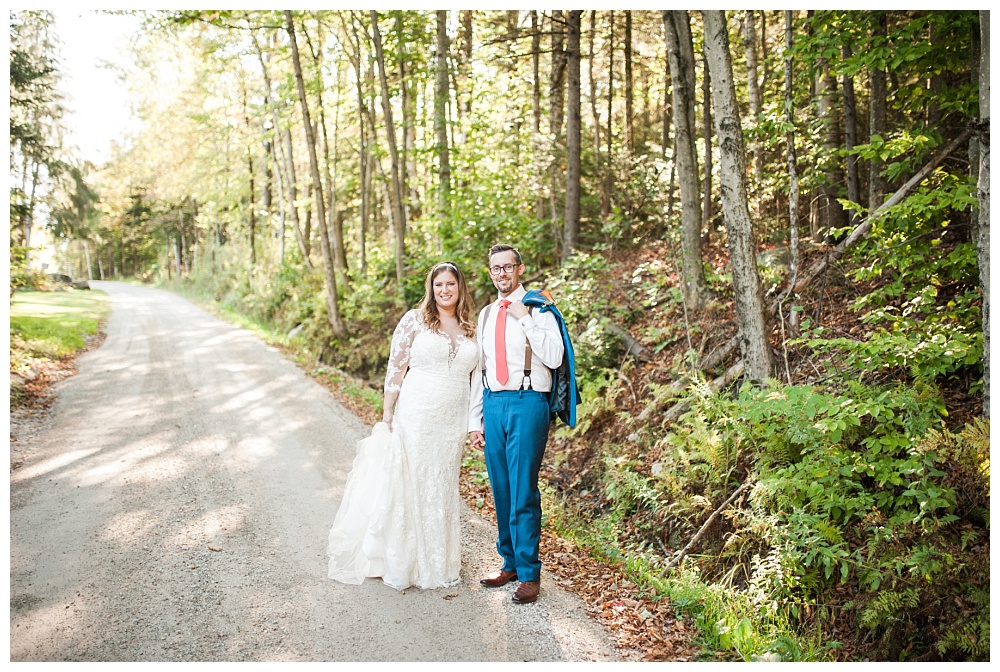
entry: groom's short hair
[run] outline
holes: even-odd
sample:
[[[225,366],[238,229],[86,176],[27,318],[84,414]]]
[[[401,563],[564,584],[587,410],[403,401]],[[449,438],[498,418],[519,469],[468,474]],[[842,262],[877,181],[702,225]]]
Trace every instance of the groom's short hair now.
[[[515,257],[515,259],[518,265],[523,264],[520,252],[512,246],[507,244],[495,244],[490,249],[488,255],[488,261],[493,255],[507,251],[512,251]]]

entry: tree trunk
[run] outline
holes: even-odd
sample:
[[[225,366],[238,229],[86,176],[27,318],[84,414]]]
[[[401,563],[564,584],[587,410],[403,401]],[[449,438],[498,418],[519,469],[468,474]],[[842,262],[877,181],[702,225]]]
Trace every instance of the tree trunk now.
[[[766,87],[767,82],[769,78],[769,63],[767,51],[768,44],[767,39],[766,10],[761,10],[760,15],[760,58],[758,62],[760,73],[760,83],[758,89],[762,94]]]
[[[347,266],[341,219],[337,217],[335,176],[336,165],[331,174],[331,158],[325,114],[324,89],[322,78],[321,49],[315,48],[308,33],[303,25],[303,33],[309,46],[315,73],[314,84],[317,91],[319,119],[319,127],[322,133],[323,147],[323,176],[325,183],[325,198],[328,205],[326,220],[322,220],[322,224],[332,236],[330,240],[334,266],[342,282],[346,282]],[[340,60],[335,63],[336,73],[335,89],[337,96],[337,102],[335,106],[334,135],[335,133],[333,163],[336,164],[337,142],[341,88],[341,75]],[[323,23],[318,22],[321,31]],[[320,42],[322,45],[322,33],[320,33]]]
[[[549,129],[552,162],[549,167],[551,220],[555,222],[559,219],[556,207],[558,188],[559,166],[561,162],[561,140],[563,120],[566,56],[564,49],[564,14],[562,10],[553,10],[550,22],[551,44],[551,56],[549,98]]]
[[[942,98],[942,92],[945,86],[943,77],[939,69],[928,68],[925,84],[927,94],[924,99],[926,104],[925,113],[925,127],[930,128],[937,128],[942,120],[942,113],[938,103]],[[942,36],[935,31],[937,24],[932,21],[927,24],[927,38],[926,43],[930,53],[939,53],[942,49]]]
[[[324,112],[320,110],[323,135],[325,178],[327,182],[327,197],[330,209],[330,225],[335,266],[341,274],[342,279],[346,284],[347,280],[348,264],[343,229],[343,219],[337,208],[337,196],[335,178],[338,173],[339,161],[339,118],[341,91],[341,71],[339,61],[336,66],[337,70],[336,88],[337,94],[337,100],[334,111],[334,147],[332,161],[332,173],[330,168],[331,160]]]
[[[248,143],[247,148],[248,183],[249,195],[248,213],[250,257],[250,275],[252,279],[253,270],[256,265],[256,199],[255,176],[253,156],[253,143]],[[245,82],[241,77],[241,101],[243,109],[245,127],[250,134],[251,124],[247,104],[247,94]]]
[[[278,149],[277,138],[270,145],[272,162],[275,166],[275,176],[277,183],[279,194],[279,230],[278,234],[279,246],[279,264],[283,264],[285,260],[286,236],[286,212],[285,208],[286,198],[280,163],[278,156]]]
[[[537,219],[544,219],[544,192],[543,187],[544,177],[541,169],[542,163],[541,156],[543,149],[541,131],[541,91],[540,68],[541,40],[541,28],[539,24],[537,10],[531,10],[530,15],[532,34],[532,62],[533,86],[532,101],[533,123],[532,148],[535,168],[534,177],[536,194],[534,212]]]
[[[785,118],[788,129],[786,133],[787,161],[789,176],[789,199],[788,203],[790,232],[789,236],[790,248],[790,277],[789,286],[794,287],[799,267],[799,233],[798,212],[799,190],[795,141],[794,88],[792,55],[793,39],[793,11],[785,10]],[[791,336],[796,338],[799,332],[798,321],[798,311],[795,310],[797,297],[793,297],[789,316]]]
[[[870,88],[869,125],[869,136],[872,141],[877,136],[884,139],[886,130],[887,106],[886,74],[884,64],[873,64],[869,64]],[[869,211],[873,211],[883,203],[887,187],[885,178],[882,174],[884,163],[877,155],[870,161],[869,172],[869,186],[868,205]],[[884,43],[887,39],[887,13],[883,11],[874,12],[875,28],[872,34],[876,39]]]
[[[450,190],[450,175],[449,152],[447,130],[447,104],[450,94],[448,79],[448,45],[447,24],[448,10],[437,10],[437,32],[435,110],[435,128],[437,136],[437,147],[439,159],[439,195],[438,204],[439,214],[442,219],[447,216],[449,210]]]
[[[390,199],[395,233],[395,249],[397,282],[401,287],[404,277],[406,221],[403,203],[402,184],[400,178],[400,163],[387,80],[381,36],[377,22],[378,18],[376,10],[370,10],[372,28],[380,79],[382,104],[391,163]]]
[[[377,152],[379,144],[375,120],[376,111],[375,106],[375,71],[378,66],[371,66],[366,73],[366,85],[369,92],[369,99],[370,105],[366,105],[365,114],[369,150],[368,155],[369,169],[370,213],[371,218],[368,222],[372,224],[369,230],[371,240],[377,239],[379,234],[378,227],[378,219],[374,205],[377,199],[375,192],[378,188],[382,187],[385,204],[383,212],[391,227],[394,218],[388,184],[388,179],[383,170],[380,156]],[[382,183],[376,187],[376,177],[381,177]]]
[[[606,209],[602,213],[602,218],[606,220],[610,214],[611,208],[613,180],[612,172],[613,168],[612,149],[612,122],[614,87],[614,10],[610,10],[609,15],[609,30],[608,51],[609,55],[608,70],[608,87],[607,102],[606,153],[604,184],[604,194],[602,203]]]
[[[566,60],[566,54],[564,48],[565,39],[564,14],[562,10],[554,10],[550,21],[551,41],[551,63],[549,95],[549,131],[553,139],[554,145],[558,145],[561,137],[563,121]]]
[[[982,324],[984,337],[983,370],[984,389],[983,394],[983,416],[988,419],[990,406],[990,347],[990,294],[989,287],[990,237],[989,233],[990,213],[990,142],[989,131],[990,109],[990,53],[989,10],[979,10],[981,39],[980,54],[979,91],[980,118],[984,129],[980,134],[980,147],[978,189],[979,215],[979,226],[977,242],[982,298]]]
[[[293,228],[300,251],[303,257],[303,263],[310,273],[313,269],[310,258],[310,248],[308,235],[304,235],[299,219],[296,201],[298,197],[297,188],[297,180],[295,169],[290,129],[286,128],[283,132],[283,136],[285,152],[286,173],[288,178],[288,186],[286,193],[288,200],[288,211],[290,212]]]
[[[707,62],[707,56],[703,54],[702,107],[703,140],[705,149],[704,175],[703,179],[702,196],[701,229],[704,233],[703,245],[707,246],[710,243],[713,213],[712,187],[713,177],[712,132],[711,78],[711,74]]]
[[[596,10],[591,10],[590,15],[589,53],[588,64],[588,75],[590,91],[590,98],[594,135],[594,164],[598,172],[602,171],[600,117],[597,104],[597,87],[594,72],[595,49],[594,45],[596,32]],[[607,207],[603,200],[603,191],[602,193],[602,213],[607,212]]]
[[[744,42],[747,64],[748,92],[752,122],[752,126],[756,127],[759,123],[762,106],[762,99],[761,88],[758,83],[758,65],[755,23],[755,10],[746,10],[744,21]],[[753,175],[755,211],[759,218],[760,208],[760,187],[763,177],[763,149],[761,141],[757,139],[752,143],[753,159]]]
[[[273,201],[273,181],[271,157],[271,148],[272,144],[270,140],[263,141],[264,151],[264,180],[265,182],[262,195],[262,205],[265,212],[265,235],[269,234],[272,215]]]
[[[634,154],[633,102],[634,88],[632,54],[632,14],[631,10],[625,10],[625,26],[624,49],[625,71],[625,98],[626,108],[625,131],[625,147],[628,154]]]
[[[666,160],[668,147],[670,147],[670,129],[672,122],[672,116],[673,108],[670,101],[672,83],[669,64],[669,47],[665,44],[664,90],[662,120],[661,155],[664,160]],[[675,171],[673,167],[675,162],[672,161],[671,174]],[[672,196],[672,186],[671,184],[671,198]]]
[[[817,84],[817,116],[822,128],[823,155],[820,159],[819,169],[824,175],[824,185],[819,189],[811,204],[810,220],[811,234],[814,242],[821,243],[826,238],[830,237],[833,230],[843,228],[847,223],[846,214],[838,199],[839,186],[843,181],[843,174],[839,168],[839,153],[840,149],[839,122],[834,101],[837,84],[827,60],[821,60],[818,65],[820,75]]]
[[[368,108],[365,101],[364,82],[364,74],[362,70],[360,39],[357,29],[357,24],[352,15],[351,30],[349,34],[343,14],[339,14],[345,41],[350,43],[354,52],[346,51],[356,74],[356,85],[358,120],[358,137],[359,169],[361,174],[360,185],[359,224],[359,262],[361,276],[367,275],[367,235],[371,209],[371,193],[373,169],[371,156],[368,150],[370,139],[367,120]]]
[[[255,191],[255,180],[253,158],[251,151],[251,146],[248,146],[247,158],[249,178],[249,234],[250,256],[250,263],[251,273],[256,264],[256,224]]]
[[[468,84],[470,77],[469,73],[473,52],[473,10],[460,10],[461,17],[460,28],[462,39],[462,44],[459,53],[462,58],[462,68],[464,75],[466,93],[464,104],[464,110],[467,115],[471,113],[473,93],[471,85]],[[463,104],[458,102],[458,96],[456,91],[456,104],[459,109],[463,108]]]
[[[295,209],[294,171],[288,175],[288,190],[285,187],[279,155],[281,149],[278,138],[281,129],[277,108],[273,101],[273,88],[266,61],[255,32],[251,29],[250,33],[261,68],[265,86],[264,100],[265,106],[270,109],[274,135],[273,142],[270,147],[272,160],[275,167],[275,176],[278,182],[280,215],[279,224],[279,263],[284,263],[285,257],[286,231],[286,201],[291,209],[296,239],[303,254],[304,264],[307,269],[311,271],[312,267],[298,228],[297,213]],[[290,135],[285,136],[290,147]],[[213,250],[213,269],[214,267],[214,248]]]
[[[312,175],[320,234],[320,241],[323,260],[327,299],[328,320],[334,335],[342,336],[346,331],[339,312],[336,275],[328,232],[323,192],[316,146],[316,140],[310,116],[308,101],[305,89],[291,10],[283,10],[292,53],[292,60],[295,78],[301,106]]]
[[[27,267],[30,260],[30,251],[32,243],[33,221],[36,203],[36,190],[39,183],[39,174],[41,163],[40,161],[33,161],[32,174],[30,193],[28,200],[28,206],[23,221],[25,256],[25,266]]]
[[[183,204],[178,212],[179,216],[178,231],[179,247],[180,271],[184,276],[188,276],[187,252],[184,231]],[[138,266],[138,262],[136,260],[136,267]]]
[[[774,373],[774,358],[768,338],[767,322],[761,284],[755,260],[755,240],[747,202],[745,179],[745,157],[741,124],[735,90],[725,13],[721,10],[706,10],[702,12],[705,28],[705,49],[713,83],[712,92],[720,154],[720,189],[728,237],[740,344],[747,372],[752,380],[762,383]]]
[[[402,150],[399,163],[400,181],[400,193],[406,223],[410,220],[416,205],[410,190],[410,175],[416,171],[411,171],[410,167],[414,126],[411,109],[411,95],[406,68],[406,41],[403,23],[403,12],[398,11],[395,17],[395,29],[397,36],[398,60],[398,71],[400,84],[401,116]]]
[[[693,47],[691,41],[690,18],[686,10],[664,10],[663,14],[671,82],[675,133],[674,154],[680,188],[681,210],[681,240],[682,256],[681,271],[686,305],[694,311],[703,307],[708,294],[701,254],[701,209],[697,157],[695,146],[694,77]]]
[[[304,240],[307,253],[311,255],[312,247],[311,248],[312,220],[313,209],[312,204],[316,197],[314,194],[318,186],[311,180],[309,186],[308,193],[311,199],[305,203],[305,210],[304,219],[302,223],[302,236]]]
[[[88,242],[87,240],[82,240],[83,244],[87,269],[87,274],[88,280],[93,280],[92,268]]]
[[[179,241],[177,237],[173,237],[172,239],[175,267],[175,272],[178,279],[182,277],[181,269],[180,250]],[[135,271],[135,266],[133,269],[133,274]]]
[[[581,139],[580,40],[582,10],[570,10],[567,17],[568,35],[567,53],[568,61],[568,89],[566,194],[562,256],[563,263],[576,251],[579,232],[580,202]]]
[[[856,119],[856,105],[853,76],[845,74],[843,78],[843,100],[846,161],[847,185],[847,199],[852,202],[860,204],[861,199],[860,190],[860,181],[857,160],[857,156],[851,153],[858,140],[858,133]],[[856,225],[859,215],[856,209],[852,209],[849,218],[849,223],[852,227]],[[851,46],[844,44],[841,50],[846,62],[852,55]]]

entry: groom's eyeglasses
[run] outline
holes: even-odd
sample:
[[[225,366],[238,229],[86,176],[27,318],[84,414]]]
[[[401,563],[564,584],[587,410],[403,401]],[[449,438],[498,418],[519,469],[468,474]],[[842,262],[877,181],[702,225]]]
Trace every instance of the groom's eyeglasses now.
[[[507,263],[509,264],[491,266],[489,269],[490,274],[494,276],[500,275],[502,271],[509,274],[513,271],[516,266],[513,264]]]

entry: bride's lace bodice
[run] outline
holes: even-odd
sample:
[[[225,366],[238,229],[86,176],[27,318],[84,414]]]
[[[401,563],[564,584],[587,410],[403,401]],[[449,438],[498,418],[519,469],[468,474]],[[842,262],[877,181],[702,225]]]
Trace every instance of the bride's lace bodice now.
[[[386,393],[399,391],[407,369],[420,370],[436,376],[467,378],[479,359],[474,340],[461,335],[454,339],[446,334],[430,330],[425,324],[418,310],[414,309],[407,312],[397,326],[392,339],[384,389]]]

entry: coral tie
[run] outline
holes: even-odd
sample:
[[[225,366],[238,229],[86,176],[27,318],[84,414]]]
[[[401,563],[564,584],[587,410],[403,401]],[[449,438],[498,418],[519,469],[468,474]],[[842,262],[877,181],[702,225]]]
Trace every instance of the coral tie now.
[[[495,330],[496,360],[496,373],[498,382],[502,385],[506,384],[508,377],[508,372],[506,355],[505,334],[507,309],[511,302],[506,300],[501,300],[499,304],[499,310],[496,321]]]

